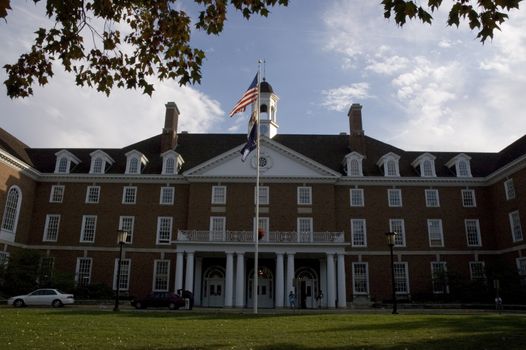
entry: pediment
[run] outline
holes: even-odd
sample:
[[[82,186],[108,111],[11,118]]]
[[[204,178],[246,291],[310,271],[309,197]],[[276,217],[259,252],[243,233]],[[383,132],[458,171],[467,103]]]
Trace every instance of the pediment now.
[[[260,143],[260,158],[262,163],[260,165],[260,177],[265,178],[277,177],[282,178],[333,178],[340,177],[341,174],[307,157],[266,137],[262,137]],[[245,144],[242,144],[195,167],[186,171],[183,175],[189,177],[214,177],[237,178],[256,177],[256,150],[252,151],[245,162],[242,161],[240,151]]]

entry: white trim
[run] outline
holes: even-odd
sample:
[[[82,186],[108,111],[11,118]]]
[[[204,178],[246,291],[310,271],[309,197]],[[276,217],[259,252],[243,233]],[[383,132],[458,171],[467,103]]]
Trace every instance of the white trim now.
[[[160,195],[159,204],[162,205],[172,205],[174,204],[175,196],[175,187],[173,186],[162,186],[160,189]],[[163,197],[164,199],[163,193],[164,191],[168,191],[169,189],[171,192],[170,196],[170,200],[166,202],[163,202]]]
[[[395,247],[406,247],[406,241],[405,224],[405,220],[402,218],[390,218],[389,221],[389,230],[392,232],[397,232],[397,234],[395,238]],[[401,230],[398,230],[393,227],[393,222],[396,221],[400,221],[401,223]],[[396,240],[400,236],[402,240],[402,244],[398,244],[397,245]]]
[[[471,189],[462,189],[461,192],[461,198],[462,206],[466,208],[473,208],[477,207],[476,195],[475,190]],[[471,205],[466,205],[466,200],[464,199],[468,199],[463,195],[469,193],[471,193],[471,199],[473,200],[473,204]]]
[[[350,198],[350,207],[364,207],[365,205],[364,193],[364,189],[362,188],[350,188],[349,194]],[[353,206],[353,192],[360,193],[360,195],[358,196],[360,199],[360,204],[354,204]]]
[[[16,235],[17,228],[21,209],[23,193],[20,187],[16,185],[13,185],[6,191],[4,207],[0,229],[0,231]],[[7,213],[6,209],[9,199],[9,195],[12,190],[16,192],[18,196],[14,215],[13,220],[13,228],[4,228]]]
[[[97,220],[97,215],[83,215],[82,217],[82,221],[80,238],[80,242],[83,243],[94,243],[95,241],[96,234]],[[93,238],[92,240],[88,240],[84,239],[85,233],[85,229],[86,221],[91,218],[94,218],[93,229]]]
[[[429,248],[430,247],[444,247],[445,243],[444,242],[444,237],[443,230],[442,219],[427,219],[428,237]],[[440,244],[438,245],[436,244],[432,244],[431,230],[431,226],[432,222],[438,222],[438,227],[439,231],[438,233],[440,236]]]
[[[508,201],[516,198],[516,194],[513,178],[511,178],[503,182],[505,194],[506,201],[507,199]]]
[[[352,247],[367,247],[367,234],[366,219],[358,218],[354,218],[350,220],[351,230],[351,242],[350,242]],[[363,231],[363,244],[355,244],[355,234],[357,234],[355,231],[354,223],[361,223],[361,228]]]
[[[63,185],[52,185],[51,188],[50,192],[49,203],[62,203],[64,198],[65,190],[65,186]],[[57,191],[59,190],[60,188],[62,192],[60,195],[60,200],[54,200],[56,192]]]
[[[402,292],[398,291],[396,291],[396,294],[399,295],[409,295],[410,293],[410,281],[408,267],[408,262],[397,261],[399,262],[394,262],[395,276],[395,282],[396,280],[396,268],[397,264],[398,266],[402,265],[404,267],[405,281],[404,281],[407,287],[407,290]]]
[[[158,216],[157,219],[156,243],[158,245],[167,245],[171,244],[172,239],[173,235],[173,217],[167,216]],[[163,221],[166,219],[169,224],[169,236],[168,240],[160,240],[161,226],[162,221]]]
[[[368,268],[368,262],[352,262],[352,267],[351,265],[352,273],[352,294],[355,295],[369,295],[370,293],[369,273]],[[355,273],[355,266],[358,265],[364,265],[365,267],[365,273],[366,291],[364,292],[357,292],[355,288],[356,284]]]
[[[522,225],[520,217],[520,214],[518,210],[514,210],[516,211],[513,211],[508,214],[512,239],[514,243],[517,242],[521,241],[525,238],[524,237],[522,229]],[[517,232],[515,232],[515,228],[518,228]],[[515,218],[517,221],[517,223],[514,222]],[[518,237],[519,235],[520,233],[520,237]]]
[[[436,173],[435,164],[436,157],[435,156],[431,154],[426,152],[417,157],[411,164],[415,169],[419,168],[421,177],[436,177]],[[426,175],[424,169],[424,165],[426,161],[430,161],[431,163],[431,175]]]
[[[129,289],[129,284],[131,272],[131,259],[129,258],[124,258],[122,259],[121,268],[121,278],[124,277],[126,278],[126,287],[120,287],[119,290],[122,291],[128,291]],[[114,263],[114,268],[113,281],[112,286],[113,284],[113,290],[116,290],[117,284],[117,273],[119,258],[115,258]],[[127,265],[127,275],[122,274],[125,272],[123,268],[123,265]]]
[[[211,191],[211,204],[219,204],[223,205],[226,204],[227,198],[227,187],[223,185],[213,185]],[[222,189],[223,193],[216,193],[221,191]]]
[[[165,292],[169,291],[170,285],[170,277],[171,261],[168,259],[154,259],[153,270],[152,291],[157,292]],[[161,262],[166,263],[168,264],[167,268],[166,281],[166,288],[162,289],[156,288],[157,273],[157,269],[158,265]]]
[[[480,247],[483,245],[482,244],[479,219],[465,219],[464,222],[466,238],[466,243],[468,247]],[[475,222],[475,226],[478,244],[470,244],[469,242],[468,223],[469,222]]]
[[[135,216],[132,216],[126,215],[124,216],[119,216],[119,230],[126,230],[128,233],[125,244],[132,244],[133,242],[134,231],[135,221]],[[125,219],[131,219],[131,227],[125,227],[124,228],[123,223]]]
[[[432,261],[430,262],[431,270],[431,274],[432,290],[433,294],[449,294],[449,283],[447,273],[447,262],[443,261]],[[443,291],[439,291],[435,290],[435,280],[434,276],[435,272],[433,267],[435,266],[442,266],[441,270],[445,275],[445,292]]]
[[[483,261],[471,261],[469,262],[470,280],[483,280],[487,278],[485,271],[485,262]],[[483,277],[481,278],[474,279],[473,276],[473,266],[475,266],[476,265],[481,265],[483,269],[482,274],[483,272]]]
[[[75,281],[77,285],[79,285],[80,271],[80,261],[82,260],[86,261],[90,261],[89,265],[88,282],[80,285],[87,285],[91,284],[91,278],[93,266],[93,258],[89,257],[77,257],[77,260],[75,272]]]
[[[264,186],[260,185],[259,188],[260,196],[259,200],[259,204],[262,205],[269,205],[270,201],[270,191],[269,186]],[[254,204],[256,204],[257,188],[255,185],[254,190]]]
[[[402,190],[400,189],[388,189],[388,193],[387,191],[388,197],[388,206],[391,207],[403,207],[402,192]],[[395,200],[394,194],[397,193],[398,193],[399,202],[399,206],[397,203],[394,203],[394,198]]]
[[[137,186],[124,186],[123,189],[122,196],[122,200],[121,204],[128,205],[132,205],[136,204],[137,200],[138,193]],[[126,194],[127,190],[133,190],[134,196],[133,201],[127,202],[126,199]]]
[[[97,185],[86,186],[86,194],[85,203],[90,204],[98,204],[100,200],[100,195],[101,187]],[[90,190],[92,189],[97,189],[97,197],[96,201],[90,201]]]
[[[426,207],[429,208],[436,208],[440,207],[439,189],[425,189],[425,197]],[[437,205],[430,205],[429,206],[430,202],[428,194],[432,192],[436,194]]]
[[[312,187],[310,186],[298,186],[297,189],[297,205],[306,206],[311,206],[313,201],[312,198]],[[302,201],[301,191],[305,191],[307,192],[303,193],[307,195],[307,201],[303,202]]]
[[[47,214],[46,216],[44,230],[42,241],[45,242],[57,242],[58,240],[59,231],[60,227],[60,223],[61,215],[59,214]],[[49,239],[49,230],[50,220],[53,218],[57,218],[56,227],[56,232],[55,236],[57,236],[53,239]]]

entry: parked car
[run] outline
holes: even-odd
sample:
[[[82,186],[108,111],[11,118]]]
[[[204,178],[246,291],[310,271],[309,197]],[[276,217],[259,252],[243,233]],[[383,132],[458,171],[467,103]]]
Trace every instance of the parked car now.
[[[132,299],[131,301],[131,305],[138,309],[143,309],[149,307],[167,307],[171,310],[177,309],[185,307],[185,303],[184,299],[180,296],[176,294],[167,292],[154,292],[142,298]]]
[[[55,307],[61,307],[65,305],[72,304],[74,303],[74,296],[71,294],[66,294],[59,290],[55,289],[38,289],[26,295],[20,295],[12,297],[8,299],[8,305],[12,305],[15,307],[20,307],[34,305],[47,305]]]

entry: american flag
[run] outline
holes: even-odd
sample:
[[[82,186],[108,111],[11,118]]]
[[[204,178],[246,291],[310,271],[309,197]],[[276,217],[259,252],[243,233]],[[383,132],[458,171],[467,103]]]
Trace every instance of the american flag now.
[[[247,90],[241,98],[236,104],[233,108],[229,115],[231,118],[234,114],[245,111],[246,107],[247,106],[252,103],[256,101],[257,97],[257,92],[258,76],[257,73],[254,79]]]

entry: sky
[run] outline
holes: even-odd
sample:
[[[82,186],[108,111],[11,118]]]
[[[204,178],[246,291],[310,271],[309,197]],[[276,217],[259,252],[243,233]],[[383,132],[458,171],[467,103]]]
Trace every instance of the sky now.
[[[176,81],[156,82],[153,97],[145,96],[139,91],[114,89],[109,97],[87,87],[76,87],[73,77],[56,66],[56,75],[46,87],[35,87],[33,96],[23,99],[8,99],[3,83],[0,89],[0,126],[30,146],[41,148],[92,148],[123,147],[160,133],[164,122],[165,103],[175,101],[181,113],[178,129],[194,133],[245,133],[247,128],[247,115],[228,118],[228,113],[247,88],[257,71],[257,60],[265,60],[265,77],[280,98],[277,113],[280,134],[337,134],[349,131],[348,110],[352,103],[361,103],[363,124],[366,135],[409,151],[497,152],[526,133],[526,99],[523,91],[526,84],[526,10],[511,12],[510,19],[494,37],[483,45],[466,25],[452,28],[446,25],[448,0],[436,15],[432,26],[413,21],[400,28],[391,20],[385,20],[380,0],[290,0],[289,6],[272,8],[268,18],[254,17],[247,21],[238,12],[230,11],[223,31],[218,37],[194,30],[191,44],[206,51],[201,84],[180,87]],[[0,66],[16,62],[19,55],[30,49],[36,28],[53,25],[44,15],[43,5],[27,0],[13,2],[6,22],[0,20]],[[177,6],[197,18],[199,9],[192,0],[181,0]],[[2,68],[0,78],[2,82],[7,78]]]

